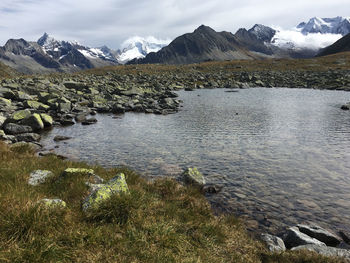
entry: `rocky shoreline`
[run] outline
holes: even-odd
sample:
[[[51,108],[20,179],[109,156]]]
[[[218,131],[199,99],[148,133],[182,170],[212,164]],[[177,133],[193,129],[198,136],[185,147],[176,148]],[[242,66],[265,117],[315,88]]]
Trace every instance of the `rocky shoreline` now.
[[[177,95],[174,91],[182,89],[191,90],[205,88],[229,88],[234,89],[256,87],[278,87],[324,89],[335,90],[350,90],[350,72],[345,70],[330,70],[326,72],[291,71],[284,72],[272,71],[250,72],[239,71],[235,72],[225,71],[219,67],[212,72],[207,72],[194,66],[188,70],[165,72],[159,72],[159,74],[145,74],[141,72],[132,74],[121,74],[111,71],[102,75],[92,74],[63,75],[42,77],[22,77],[4,80],[0,84],[0,139],[10,143],[14,143],[22,141],[29,142],[37,142],[41,139],[38,133],[45,128],[58,125],[72,125],[79,122],[86,126],[95,123],[96,119],[91,116],[99,112],[121,114],[128,111],[158,114],[169,114],[178,111],[181,101],[176,99]],[[346,110],[350,107],[346,104],[341,108]]]

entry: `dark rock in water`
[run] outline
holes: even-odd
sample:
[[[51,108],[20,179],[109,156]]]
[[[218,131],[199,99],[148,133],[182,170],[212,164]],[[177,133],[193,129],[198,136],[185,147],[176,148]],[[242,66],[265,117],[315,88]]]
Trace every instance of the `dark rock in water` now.
[[[86,119],[86,120],[82,122],[82,125],[89,125],[97,123],[97,119],[95,118],[88,118],[90,119]]]
[[[24,134],[20,134],[16,135],[16,138],[18,142],[22,141],[27,142],[36,142],[40,140],[41,138],[42,137],[38,134],[34,133],[22,133]]]
[[[346,244],[350,245],[350,233],[347,233],[343,231],[339,231],[339,234],[343,240]]]
[[[282,252],[286,250],[285,244],[284,243],[282,239],[276,236],[275,236],[268,234],[262,234],[261,237],[262,240],[266,245],[270,252]]]
[[[187,91],[194,91],[194,88],[190,87],[185,87],[184,90]]]
[[[289,249],[295,247],[303,245],[312,244],[322,246],[326,246],[326,244],[322,242],[303,233],[301,233],[297,227],[290,227],[285,234],[283,239],[286,247]]]
[[[230,93],[235,93],[239,91],[237,90],[225,90],[225,92]]]
[[[21,125],[13,123],[9,123],[4,126],[4,130],[6,134],[14,135],[24,133],[29,133],[33,131],[33,129],[29,126]]]
[[[322,255],[326,256],[337,257],[343,257],[346,259],[350,260],[350,251],[346,249],[342,249],[331,247],[323,246],[312,244],[306,244],[308,245],[303,245],[296,247],[292,248],[293,251],[302,250],[304,249],[315,252]]]
[[[62,141],[71,139],[71,137],[58,135],[56,136],[55,136],[53,140],[57,142],[58,141]]]
[[[334,247],[340,244],[341,240],[339,237],[332,233],[327,230],[326,230],[315,224],[309,225],[298,224],[297,226],[299,229],[299,231],[322,242],[323,242],[328,246],[332,246]]]
[[[211,194],[215,194],[220,192],[222,188],[221,186],[209,184],[207,184],[203,186],[202,191],[204,193]]]
[[[88,115],[85,114],[80,114],[76,115],[74,119],[75,119],[76,122],[84,122],[86,120],[86,116]]]
[[[60,119],[60,124],[64,126],[74,125],[75,123],[73,120],[69,119],[62,119],[61,121]]]
[[[96,115],[98,113],[94,110],[93,110],[89,113],[92,115]]]
[[[346,104],[345,104],[341,106],[341,109],[344,110],[350,110],[350,103]]]

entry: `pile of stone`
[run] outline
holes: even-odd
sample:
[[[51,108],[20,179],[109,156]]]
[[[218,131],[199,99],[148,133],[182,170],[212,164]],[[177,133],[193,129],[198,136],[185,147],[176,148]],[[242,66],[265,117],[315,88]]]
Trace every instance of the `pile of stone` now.
[[[271,252],[282,252],[288,249],[295,251],[304,249],[318,253],[322,255],[329,256],[343,257],[350,262],[350,239],[344,232],[340,232],[340,237],[333,233],[315,224],[298,224],[297,226],[291,227],[282,235],[282,238],[268,234],[263,234],[261,238]]]

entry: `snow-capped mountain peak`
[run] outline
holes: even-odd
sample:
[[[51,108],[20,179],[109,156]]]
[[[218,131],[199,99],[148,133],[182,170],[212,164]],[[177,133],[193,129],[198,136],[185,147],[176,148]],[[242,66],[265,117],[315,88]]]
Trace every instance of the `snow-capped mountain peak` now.
[[[349,33],[350,33],[350,19],[349,17],[345,17],[337,16],[339,17],[329,18],[324,18],[314,17],[310,19],[307,23],[305,22],[300,23],[297,27],[304,35],[306,35],[310,33],[315,33],[328,34],[326,33],[334,34],[338,34],[345,35]]]
[[[38,40],[37,43],[42,47],[45,52],[48,51],[58,51],[58,50],[61,46],[61,45],[60,41],[58,41],[54,38],[45,32]]]
[[[118,61],[121,63],[126,63],[126,62],[135,58],[144,58],[148,53],[152,52],[156,52],[160,50],[162,48],[168,45],[168,44],[172,41],[168,39],[166,40],[157,39],[153,37],[147,37],[145,38],[137,36],[135,36],[130,38],[123,42],[122,47],[121,53],[118,57]]]

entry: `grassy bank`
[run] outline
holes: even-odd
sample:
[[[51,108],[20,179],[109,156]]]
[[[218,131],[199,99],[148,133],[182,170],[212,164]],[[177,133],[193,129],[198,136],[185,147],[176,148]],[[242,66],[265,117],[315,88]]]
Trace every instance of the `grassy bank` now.
[[[101,167],[92,167],[82,163],[64,161],[54,156],[38,158],[25,148],[20,148],[12,151],[5,145],[0,143],[0,262],[282,262],[343,262],[339,260],[319,256],[310,252],[288,252],[281,254],[269,254],[261,243],[251,238],[245,230],[243,223],[231,216],[215,217],[205,199],[197,189],[185,187],[170,179],[162,179],[151,182],[146,181],[130,170],[118,168],[106,170]],[[131,195],[116,196],[103,204],[100,209],[89,215],[84,215],[81,211],[81,202],[88,190],[84,183],[86,179],[83,175],[63,178],[59,176],[68,167],[82,167],[91,168],[104,179],[112,178],[118,172],[124,172],[130,189]],[[48,169],[56,175],[47,183],[35,187],[27,184],[29,173],[37,169]],[[36,204],[41,198],[59,198],[67,202],[67,208],[45,209]]]

